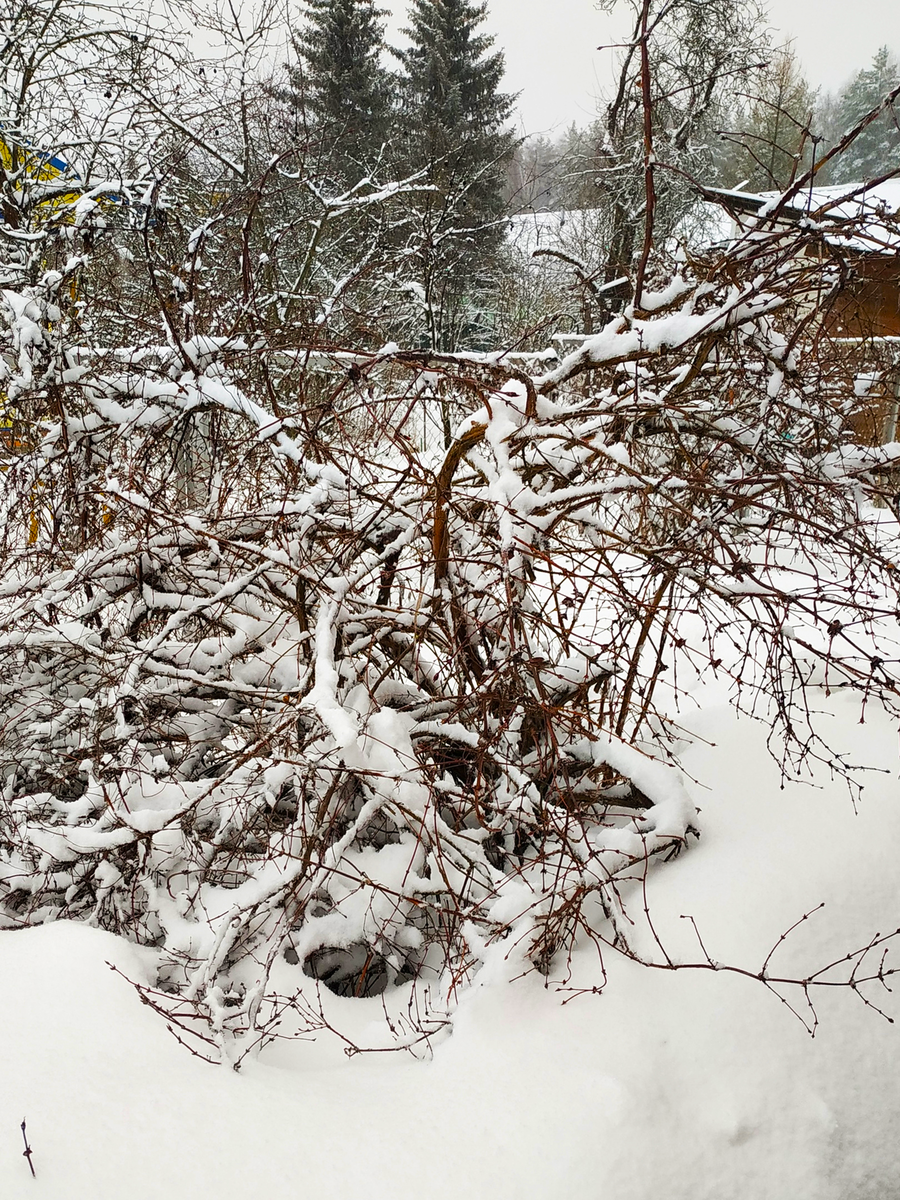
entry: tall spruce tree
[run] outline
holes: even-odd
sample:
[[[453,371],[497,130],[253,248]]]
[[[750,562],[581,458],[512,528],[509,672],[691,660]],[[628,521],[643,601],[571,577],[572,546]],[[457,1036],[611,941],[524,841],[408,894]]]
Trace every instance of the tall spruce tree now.
[[[299,61],[288,69],[289,89],[284,95],[303,117],[306,131],[332,176],[341,184],[351,185],[368,172],[379,160],[390,131],[391,77],[381,60],[384,44],[383,13],[372,0],[306,0],[306,23],[294,34],[293,43]]]
[[[900,159],[900,109],[888,108],[859,135],[852,144],[834,163],[830,178],[836,183],[861,182],[876,177],[895,167]],[[839,95],[834,111],[831,141],[836,143],[844,133],[851,129],[900,82],[900,64],[884,45],[875,55],[871,65],[857,72]]]
[[[492,262],[503,239],[505,169],[515,141],[505,126],[514,98],[500,91],[505,67],[502,53],[492,52],[493,38],[481,31],[488,5],[464,0],[413,0],[408,30],[410,46],[397,54],[403,67],[404,156],[408,167],[423,170],[434,191],[422,193],[416,204],[418,281],[424,292],[427,328],[423,337],[431,347],[447,349],[462,341],[477,342],[485,338],[483,315]]]

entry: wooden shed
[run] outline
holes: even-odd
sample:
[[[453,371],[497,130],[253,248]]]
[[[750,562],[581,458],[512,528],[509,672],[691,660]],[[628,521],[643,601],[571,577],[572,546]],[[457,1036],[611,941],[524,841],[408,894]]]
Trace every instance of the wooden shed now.
[[[753,194],[731,189],[704,189],[704,197],[722,207],[731,219],[731,240],[752,231],[777,212],[775,227],[809,222],[821,232],[820,249],[841,261],[840,283],[822,311],[822,321],[815,326],[817,338],[816,352],[830,357],[836,371],[845,377],[845,386],[859,397],[859,405],[847,425],[855,437],[869,444],[896,440],[900,399],[900,178],[873,185],[845,184],[811,190],[781,206],[779,193]]]

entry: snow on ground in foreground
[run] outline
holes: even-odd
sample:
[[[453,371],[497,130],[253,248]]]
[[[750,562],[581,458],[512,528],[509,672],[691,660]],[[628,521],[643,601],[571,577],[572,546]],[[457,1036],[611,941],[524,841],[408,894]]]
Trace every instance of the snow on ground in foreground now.
[[[459,1200],[884,1200],[900,1195],[900,1033],[842,989],[819,997],[820,1031],[812,1041],[795,1018],[757,983],[719,973],[650,971],[611,957],[605,994],[567,1003],[535,979],[471,990],[458,1011],[455,1032],[427,1063],[396,1054],[345,1058],[334,1043],[290,1044],[237,1073],[205,1065],[182,1050],[104,960],[113,960],[134,977],[142,972],[141,954],[98,930],[63,924],[0,936],[0,1198],[58,1200],[301,1200],[305,1198]],[[856,819],[843,786],[819,777],[820,789],[780,786],[763,746],[764,730],[714,704],[688,722],[716,747],[694,743],[684,761],[710,787],[693,789],[703,811],[704,839],[688,855],[656,871],[651,890],[658,932],[691,959],[699,959],[692,931],[679,914],[692,913],[714,958],[756,967],[783,928],[824,898],[828,907],[800,929],[772,964],[799,971],[900,924],[896,882],[900,826],[896,727],[874,715],[860,727],[858,701],[842,694],[821,703],[838,749],[891,772],[871,775]],[[376,1019],[377,1003],[334,999],[334,1010],[362,1028]],[[596,981],[595,962],[587,950],[575,960],[573,984]],[[26,1116],[38,1179],[29,1176],[18,1125]]]

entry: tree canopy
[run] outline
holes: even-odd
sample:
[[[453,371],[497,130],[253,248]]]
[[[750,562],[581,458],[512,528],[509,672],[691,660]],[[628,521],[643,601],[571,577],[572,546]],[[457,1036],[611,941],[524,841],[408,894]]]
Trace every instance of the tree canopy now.
[[[306,132],[318,152],[343,182],[354,183],[381,158],[391,130],[391,78],[382,58],[385,52],[383,14],[372,0],[307,0],[303,23],[292,35],[298,62],[288,67],[289,88],[287,95],[306,120]]]
[[[900,156],[900,113],[895,105],[890,105],[864,129],[847,150],[833,161],[830,177],[835,183],[858,182],[879,176],[896,167]],[[875,55],[870,66],[860,69],[839,93],[831,115],[832,141],[837,142],[841,136],[856,126],[869,111],[877,107],[900,81],[900,65],[887,46],[882,46]]]
[[[413,0],[407,32],[411,44],[397,54],[404,72],[401,83],[402,153],[409,169],[422,169],[432,191],[421,196],[415,208],[422,235],[418,270],[425,295],[428,343],[439,348],[450,344],[467,325],[477,324],[478,284],[490,273],[491,257],[503,239],[505,167],[515,143],[507,127],[514,99],[502,91],[504,56],[492,50],[493,39],[482,30],[488,5],[464,0]]]

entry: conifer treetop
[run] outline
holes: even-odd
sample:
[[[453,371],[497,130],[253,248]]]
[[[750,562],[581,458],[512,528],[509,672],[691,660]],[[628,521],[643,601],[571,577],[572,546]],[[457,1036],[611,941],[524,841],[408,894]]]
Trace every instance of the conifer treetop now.
[[[900,152],[900,113],[890,108],[870,124],[836,162],[833,174],[836,182],[858,182],[881,175],[897,163]],[[882,46],[876,53],[870,66],[859,70],[840,94],[835,115],[835,131],[838,137],[855,126],[866,113],[875,108],[900,80],[900,65],[887,46]]]
[[[413,0],[409,27],[404,31],[411,41],[410,47],[397,53],[406,73],[408,99],[423,121],[437,129],[461,129],[468,126],[472,131],[488,132],[499,128],[509,118],[515,98],[500,91],[505,67],[503,52],[491,52],[495,38],[479,30],[489,9],[486,3],[476,4],[468,0]]]
[[[345,163],[349,176],[377,157],[389,131],[389,116],[391,97],[390,76],[381,60],[385,49],[383,11],[372,0],[306,0],[303,24],[292,39],[299,62],[288,71],[295,102],[303,108],[312,133],[335,161]]]

